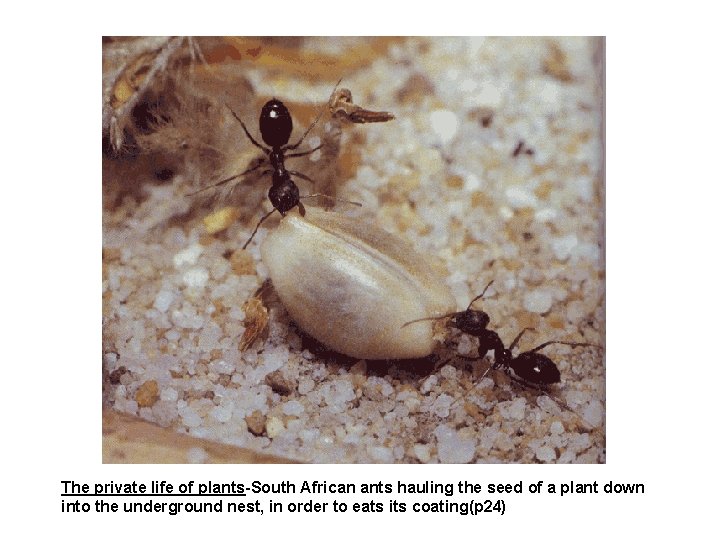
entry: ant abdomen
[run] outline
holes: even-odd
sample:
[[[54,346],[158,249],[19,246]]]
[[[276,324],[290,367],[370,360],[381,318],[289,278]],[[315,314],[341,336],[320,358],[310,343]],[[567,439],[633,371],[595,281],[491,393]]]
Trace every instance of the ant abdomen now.
[[[555,363],[548,357],[543,354],[531,352],[525,352],[510,360],[509,366],[517,377],[526,383],[542,387],[558,383],[561,381],[560,372]]]

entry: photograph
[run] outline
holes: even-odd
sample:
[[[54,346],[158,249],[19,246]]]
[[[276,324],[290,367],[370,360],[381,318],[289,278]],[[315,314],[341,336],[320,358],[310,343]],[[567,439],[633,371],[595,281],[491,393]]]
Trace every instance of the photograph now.
[[[590,37],[103,37],[102,46],[102,463],[549,464],[606,464],[606,330],[605,38]]]

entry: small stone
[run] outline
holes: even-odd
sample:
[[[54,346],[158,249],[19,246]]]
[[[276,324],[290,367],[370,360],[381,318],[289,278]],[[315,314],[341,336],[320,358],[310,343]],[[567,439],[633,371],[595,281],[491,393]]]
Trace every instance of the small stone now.
[[[413,449],[414,453],[418,460],[423,463],[429,463],[431,456],[429,445],[419,444],[414,444]]]
[[[203,220],[206,230],[210,234],[215,234],[228,228],[239,216],[239,210],[234,207],[225,207],[205,217]]]
[[[176,254],[173,259],[174,267],[179,268],[185,265],[194,265],[198,260],[204,248],[199,244],[195,243],[184,250]]]
[[[423,395],[429,393],[432,389],[436,387],[438,383],[438,378],[434,375],[430,375],[421,386],[420,391]]]
[[[193,447],[188,450],[186,455],[188,463],[197,464],[206,463],[209,457],[207,453],[203,448],[199,447]]]
[[[268,437],[272,439],[276,437],[286,430],[285,426],[281,418],[273,416],[268,418],[265,425],[265,429]]]
[[[129,372],[125,366],[120,366],[109,374],[109,380],[111,384],[115,385],[119,384],[122,376]]]
[[[211,410],[210,415],[213,418],[217,421],[221,423],[227,422],[231,419],[232,415],[232,411],[230,408],[222,407],[216,407]]]
[[[510,402],[505,402],[498,405],[500,413],[503,418],[511,420],[522,420],[525,416],[526,402],[526,398],[518,398]]]
[[[153,306],[157,310],[162,313],[166,312],[175,299],[176,295],[171,291],[165,289],[161,289],[158,293],[155,298]]]
[[[547,289],[537,289],[526,293],[526,294],[523,300],[523,306],[528,312],[535,313],[545,313],[549,311],[552,306],[553,300],[552,292]]]
[[[597,400],[593,400],[583,409],[582,416],[583,420],[589,424],[593,427],[599,426],[602,422],[604,415],[604,409],[601,402]]]
[[[578,237],[573,233],[562,237],[553,239],[551,244],[552,246],[553,252],[556,258],[561,261],[565,261],[570,255],[572,251],[578,244]]]
[[[466,401],[463,406],[465,412],[473,418],[476,422],[480,423],[484,422],[486,415],[482,411],[478,405],[470,401]]]
[[[539,461],[547,463],[548,462],[555,461],[557,458],[555,451],[553,448],[547,445],[543,445],[536,450],[536,456]]]
[[[391,449],[383,446],[373,446],[368,448],[368,453],[372,459],[376,462],[387,463],[391,463],[394,461],[393,454]]]
[[[183,281],[187,287],[204,287],[209,279],[209,273],[207,269],[202,267],[198,267],[187,270],[183,275]]]
[[[313,379],[308,378],[304,378],[299,381],[298,387],[298,393],[301,395],[305,395],[312,391],[315,387],[315,383]]]
[[[190,428],[194,428],[199,427],[202,423],[202,419],[198,413],[193,409],[189,407],[185,407],[179,411],[181,416],[183,420],[183,424]]]
[[[521,186],[511,186],[506,189],[505,194],[508,202],[512,208],[533,208],[537,207],[538,203],[537,197],[531,192]]]
[[[139,387],[135,395],[135,399],[139,406],[140,407],[150,407],[158,401],[159,397],[159,390],[158,383],[154,380],[148,380]]]
[[[253,275],[256,271],[255,262],[251,254],[247,250],[239,249],[232,253],[229,259],[233,272],[238,275]]]
[[[485,84],[481,84],[479,88],[475,91],[471,97],[473,106],[497,110],[503,105],[503,98],[497,86],[491,83],[487,83]]]
[[[284,414],[292,416],[298,416],[302,414],[305,410],[304,405],[300,402],[295,400],[291,400],[284,404],[282,410]]]
[[[178,393],[176,389],[171,387],[165,387],[160,393],[160,399],[164,401],[173,402],[177,401],[178,397]]]
[[[559,421],[555,421],[551,424],[550,429],[550,433],[554,435],[558,435],[563,433],[565,430],[563,424]]]
[[[468,463],[473,459],[476,448],[473,440],[461,438],[455,430],[448,430],[443,434],[442,438],[438,437],[438,457],[441,463],[456,463],[461,464]]]
[[[246,416],[245,420],[249,431],[255,435],[259,436],[264,432],[266,423],[266,417],[259,410],[255,410],[250,415]]]
[[[430,112],[429,119],[431,128],[439,139],[442,145],[445,145],[451,142],[455,137],[458,131],[459,124],[457,116],[454,112],[446,109],[440,109]]]
[[[265,383],[272,388],[273,391],[281,395],[289,395],[294,392],[296,385],[288,381],[280,370],[276,370],[265,376]]]

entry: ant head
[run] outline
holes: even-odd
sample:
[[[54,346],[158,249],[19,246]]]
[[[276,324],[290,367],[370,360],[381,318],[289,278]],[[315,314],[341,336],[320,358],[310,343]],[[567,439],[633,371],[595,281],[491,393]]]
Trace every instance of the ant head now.
[[[554,362],[548,357],[542,354],[535,352],[529,351],[520,354],[516,357],[511,359],[509,365],[518,377],[531,384],[544,386],[560,382],[560,373]]]
[[[466,310],[452,314],[449,320],[449,325],[458,329],[465,333],[472,335],[478,335],[485,330],[490,320],[489,315],[483,311],[475,310],[469,308]]]
[[[259,123],[261,135],[264,142],[269,146],[273,148],[280,147],[288,143],[293,127],[292,119],[289,111],[285,105],[280,101],[276,99],[272,99],[262,107]]]
[[[274,208],[278,210],[283,216],[290,210],[299,205],[300,201],[299,189],[297,186],[287,174],[279,176],[276,172],[273,176],[273,184],[268,193],[268,196]]]
[[[465,311],[449,314],[450,318],[449,325],[471,335],[479,336],[487,328],[490,318],[484,311],[471,309],[472,304],[483,297],[488,288],[492,285],[493,281],[490,281],[483,290],[481,294],[472,299]]]

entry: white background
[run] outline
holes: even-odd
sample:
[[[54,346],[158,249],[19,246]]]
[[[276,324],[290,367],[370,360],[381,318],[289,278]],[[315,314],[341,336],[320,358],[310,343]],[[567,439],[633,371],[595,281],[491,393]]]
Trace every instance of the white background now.
[[[3,393],[3,529],[22,531],[21,537],[51,534],[53,538],[197,538],[252,535],[321,538],[492,536],[540,538],[606,538],[609,534],[692,535],[715,529],[712,513],[717,498],[716,408],[711,396],[718,393],[717,316],[718,153],[718,85],[711,79],[717,70],[716,18],[697,3],[606,3],[511,1],[498,8],[474,1],[395,5],[388,2],[334,2],[318,7],[306,2],[238,2],[126,2],[36,4],[23,12],[6,10],[2,24],[3,80],[2,85],[2,218]],[[100,430],[101,194],[100,109],[101,35],[242,34],[607,35],[607,464],[591,466],[101,466]],[[215,515],[73,515],[60,513],[60,482],[152,481],[289,481],[382,482],[412,481],[533,482],[639,482],[645,484],[646,495],[507,496],[507,515],[405,514]],[[393,495],[366,497],[387,502]]]

